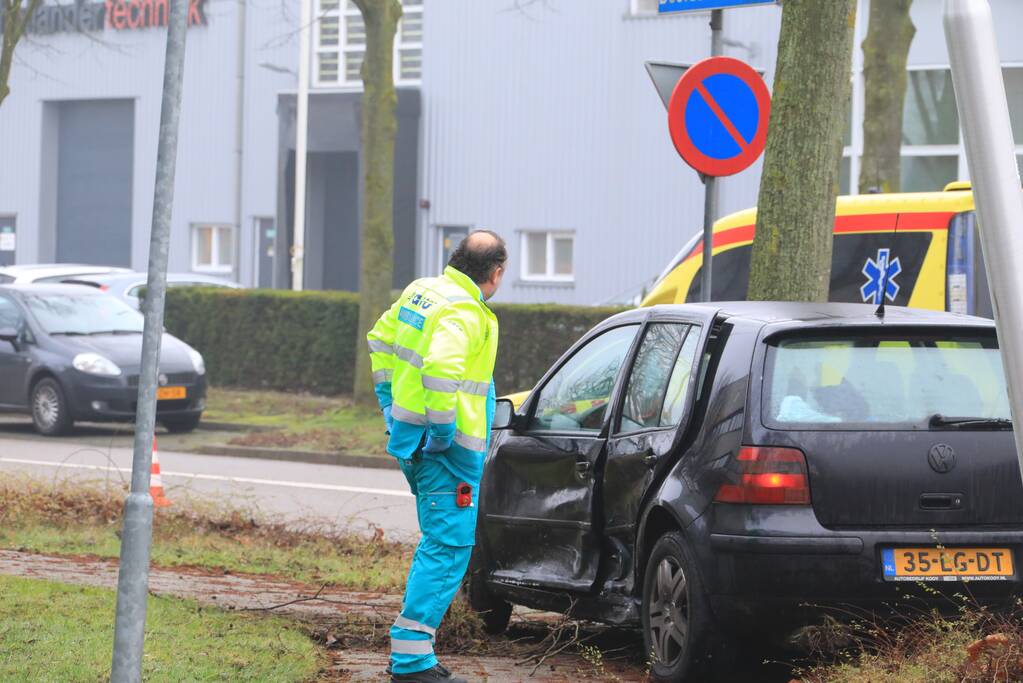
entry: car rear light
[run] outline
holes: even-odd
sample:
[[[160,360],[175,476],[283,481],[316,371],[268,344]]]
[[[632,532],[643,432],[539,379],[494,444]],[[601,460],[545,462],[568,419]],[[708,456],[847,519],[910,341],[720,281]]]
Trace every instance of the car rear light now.
[[[797,449],[773,447],[746,446],[741,448],[736,459],[738,466],[738,482],[723,484],[718,491],[714,501],[725,503],[780,505],[810,505],[810,495],[805,454]]]
[[[104,292],[109,291],[109,285],[106,285],[104,284],[99,286],[99,289]]]

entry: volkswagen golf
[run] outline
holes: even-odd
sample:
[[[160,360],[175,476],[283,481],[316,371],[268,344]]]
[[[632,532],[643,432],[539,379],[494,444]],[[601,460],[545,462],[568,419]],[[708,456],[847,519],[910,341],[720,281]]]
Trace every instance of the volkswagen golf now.
[[[510,401],[500,401],[482,485],[476,547],[466,585],[470,601],[494,633],[504,629],[513,603],[570,612],[579,618],[641,627],[657,681],[690,680],[716,642],[784,632],[819,620],[822,608],[849,607],[879,614],[912,598],[943,608],[951,604],[940,596],[965,591],[982,604],[1008,605],[1021,590],[1017,556],[1023,544],[1023,493],[994,322],[950,313],[890,307],[883,313],[863,304],[745,303],[659,306],[618,314],[595,327],[552,367],[516,412]]]

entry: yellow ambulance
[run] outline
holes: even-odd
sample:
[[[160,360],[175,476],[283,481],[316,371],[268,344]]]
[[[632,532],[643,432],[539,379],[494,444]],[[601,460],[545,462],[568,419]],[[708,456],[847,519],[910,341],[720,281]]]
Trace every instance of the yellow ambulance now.
[[[882,295],[891,304],[992,317],[992,312],[980,246],[971,185],[966,182],[953,182],[940,192],[857,195],[837,198],[830,290],[830,301],[880,304]],[[715,223],[713,242],[712,300],[725,301],[746,299],[756,208],[726,216]],[[701,297],[702,233],[689,241],[663,272],[650,292],[642,301],[641,306],[699,301]],[[887,284],[883,273],[888,270]]]

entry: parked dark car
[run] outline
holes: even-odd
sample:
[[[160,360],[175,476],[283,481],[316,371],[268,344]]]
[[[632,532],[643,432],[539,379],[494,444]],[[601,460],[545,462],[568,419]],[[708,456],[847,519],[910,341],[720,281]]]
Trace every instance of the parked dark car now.
[[[500,401],[481,488],[477,543],[467,584],[470,600],[494,633],[506,626],[511,602],[609,623],[641,626],[656,680],[685,681],[719,642],[784,634],[820,619],[823,610],[847,606],[881,615],[914,595],[933,607],[954,609],[961,603],[941,596],[965,590],[982,604],[1007,605],[1021,592],[1017,557],[1023,544],[1023,491],[994,324],[989,320],[938,312],[889,307],[881,319],[869,305],[751,303],[656,306],[618,314],[599,325],[561,357],[515,414],[509,401]]]
[[[143,316],[119,299],[90,288],[71,285],[11,285],[0,285],[0,410],[30,413],[37,430],[44,435],[66,434],[77,420],[100,421],[134,421],[142,342]],[[172,433],[196,429],[205,406],[206,386],[204,361],[198,352],[169,334],[164,334],[161,349],[157,418]]]

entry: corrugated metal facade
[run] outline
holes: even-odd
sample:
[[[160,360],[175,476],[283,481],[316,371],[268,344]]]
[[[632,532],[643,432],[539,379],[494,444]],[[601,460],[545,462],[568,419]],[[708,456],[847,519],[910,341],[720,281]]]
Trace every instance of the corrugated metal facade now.
[[[668,140],[664,109],[642,66],[645,60],[693,62],[709,52],[708,13],[666,17],[634,15],[631,0],[552,0],[516,3],[511,0],[426,0],[419,146],[417,263],[420,275],[439,270],[441,228],[456,226],[490,227],[509,239],[513,261],[500,300],[588,303],[624,300],[638,293],[702,224],[703,188],[695,174],[679,160]],[[44,228],[53,221],[51,178],[43,173],[55,146],[48,141],[54,102],[115,98],[135,101],[131,265],[142,270],[146,265],[158,127],[164,42],[161,28],[80,35],[69,33],[32,37],[20,46],[10,96],[0,109],[0,215],[18,214],[18,263],[53,259],[53,239]],[[207,0],[208,25],[189,29],[170,268],[181,271],[191,268],[191,223],[235,223],[235,152],[238,4],[233,0]],[[298,0],[248,0],[245,36],[244,161],[241,228],[236,276],[246,285],[255,281],[255,220],[278,217],[281,130],[292,130],[290,108],[278,109],[296,90]],[[764,70],[772,82],[780,8],[729,10],[725,15],[726,52]],[[575,233],[574,282],[528,283],[521,278],[520,233],[529,230],[561,230]],[[942,0],[917,0],[912,7],[917,31],[910,57],[912,67],[948,65],[940,19]],[[1007,64],[1023,64],[1023,45],[1015,34],[1023,21],[1023,2],[993,0],[1001,50]],[[759,165],[721,183],[722,214],[754,204],[759,184]],[[858,142],[862,88],[854,96],[853,150]],[[865,30],[866,1],[859,10],[857,47]]]
[[[428,4],[424,52],[424,195],[431,203],[423,218],[422,268],[428,272],[438,268],[438,226],[465,225],[491,228],[509,240],[512,263],[499,299],[509,301],[547,301],[588,303],[634,296],[702,224],[703,187],[695,173],[681,162],[668,139],[665,110],[644,69],[644,60],[694,62],[710,54],[709,13],[669,17],[631,15],[629,0],[534,2],[521,11],[509,8],[513,3],[446,0]],[[575,234],[574,283],[541,284],[521,279],[520,230],[572,230]],[[767,70],[768,82],[772,78],[780,9],[770,7],[730,11],[725,15],[726,53]],[[722,182],[721,210],[728,212],[755,202],[760,166]]]
[[[147,264],[164,55],[164,29],[153,28],[130,31],[105,31],[92,34],[63,33],[30,36],[20,44],[11,79],[12,92],[0,109],[0,213],[15,213],[18,218],[18,264],[54,259],[52,251],[40,248],[41,224],[49,220],[48,192],[42,191],[43,105],[67,100],[134,99],[135,123],[131,262],[135,268],[144,269]],[[209,25],[190,28],[187,39],[185,79],[177,166],[170,269],[185,272],[191,268],[190,225],[196,223],[235,224],[235,157],[237,49],[237,3],[227,0],[209,0],[205,6]],[[249,283],[253,274],[253,217],[276,215],[277,153],[277,92],[295,88],[297,5],[259,0],[249,0],[247,7],[244,173],[243,178],[243,214],[237,276]]]

